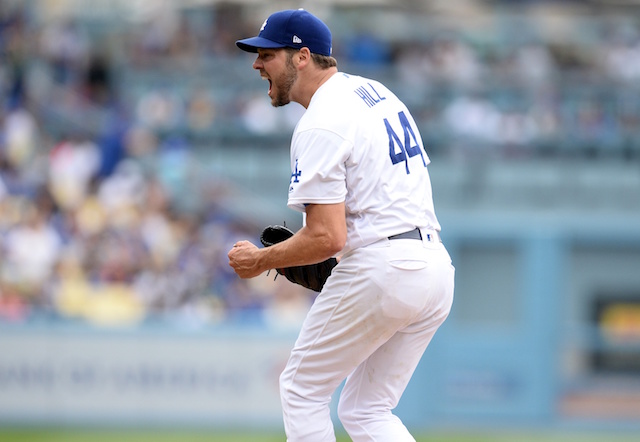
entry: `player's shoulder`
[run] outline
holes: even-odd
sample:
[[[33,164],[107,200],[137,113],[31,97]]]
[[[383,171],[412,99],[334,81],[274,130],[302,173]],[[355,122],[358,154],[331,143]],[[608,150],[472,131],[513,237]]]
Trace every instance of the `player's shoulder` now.
[[[321,114],[324,118],[328,117],[341,118],[345,115],[352,119],[362,111],[363,97],[365,98],[365,103],[381,99],[380,93],[386,95],[393,95],[386,87],[379,82],[375,80],[360,76],[341,72],[337,72],[318,90],[312,99],[309,114],[313,115],[314,112]]]
[[[346,99],[356,107],[380,110],[382,108],[386,108],[390,104],[396,108],[399,100],[395,93],[388,88],[380,81],[375,79],[357,75],[343,73],[341,78],[340,85],[338,92],[343,99]]]
[[[380,103],[397,102],[397,98],[381,82],[361,76],[341,72],[337,72],[315,93],[307,110],[299,122],[297,127],[298,131],[318,128],[333,131],[346,137],[348,133],[352,133],[355,127],[368,122],[373,114],[378,114],[378,109],[387,108],[384,104],[376,105]]]

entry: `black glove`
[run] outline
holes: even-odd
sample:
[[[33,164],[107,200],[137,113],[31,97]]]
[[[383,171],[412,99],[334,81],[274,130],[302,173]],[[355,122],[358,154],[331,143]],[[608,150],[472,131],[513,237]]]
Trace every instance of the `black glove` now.
[[[283,275],[290,281],[303,286],[316,292],[320,292],[332,270],[337,264],[336,258],[330,258],[319,263],[301,266],[298,266],[276,269],[277,273]],[[294,235],[294,232],[284,226],[276,225],[266,227],[263,231],[260,237],[261,243],[266,247],[268,247],[285,240]]]

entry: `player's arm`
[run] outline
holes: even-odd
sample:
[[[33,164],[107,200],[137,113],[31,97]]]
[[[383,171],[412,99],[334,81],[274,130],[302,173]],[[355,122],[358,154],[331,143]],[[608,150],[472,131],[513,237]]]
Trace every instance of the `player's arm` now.
[[[335,204],[311,204],[306,207],[306,224],[291,238],[267,248],[259,248],[247,241],[241,241],[236,244],[229,253],[230,264],[241,278],[248,278],[256,276],[270,269],[305,265],[320,262],[333,256],[344,247],[346,240],[346,229],[345,206],[343,202]]]

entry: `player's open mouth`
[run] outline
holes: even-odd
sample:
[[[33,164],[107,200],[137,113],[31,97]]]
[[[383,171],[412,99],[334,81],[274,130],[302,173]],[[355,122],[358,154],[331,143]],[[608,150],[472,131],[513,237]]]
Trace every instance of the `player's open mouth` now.
[[[266,74],[261,73],[261,78],[264,80],[268,81],[269,85],[268,94],[270,95],[272,90],[272,86],[273,86],[271,79],[266,76]]]

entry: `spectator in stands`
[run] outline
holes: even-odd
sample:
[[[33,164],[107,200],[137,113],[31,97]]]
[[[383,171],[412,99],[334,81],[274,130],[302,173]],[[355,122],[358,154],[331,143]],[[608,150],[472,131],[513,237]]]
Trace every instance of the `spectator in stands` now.
[[[33,304],[41,307],[46,305],[48,301],[44,298],[47,284],[53,274],[62,245],[61,237],[58,233],[49,223],[49,214],[47,208],[39,206],[28,200],[23,200],[20,216],[16,224],[9,229],[4,239],[4,258],[2,264],[2,278],[6,284],[10,284],[24,299]]]

